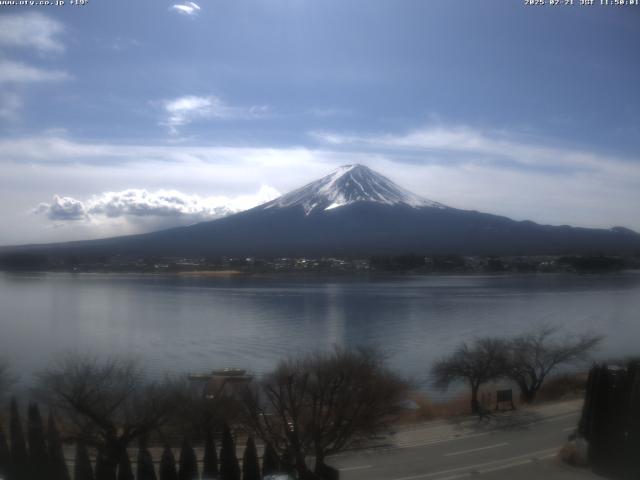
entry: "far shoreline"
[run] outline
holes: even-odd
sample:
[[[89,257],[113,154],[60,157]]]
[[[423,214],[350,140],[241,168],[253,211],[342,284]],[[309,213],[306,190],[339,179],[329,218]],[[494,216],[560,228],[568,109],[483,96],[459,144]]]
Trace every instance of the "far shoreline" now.
[[[191,271],[169,272],[165,273],[165,275],[171,275],[173,274],[178,276],[193,277],[229,277],[243,275],[247,273],[239,270],[204,270],[202,271]]]
[[[211,278],[242,278],[263,279],[286,278],[374,279],[391,278],[411,278],[422,277],[426,278],[447,277],[484,277],[489,278],[512,277],[552,277],[556,276],[575,277],[603,277],[624,274],[640,275],[640,269],[634,268],[627,269],[596,271],[543,271],[525,272],[511,271],[495,272],[473,271],[418,272],[406,271],[367,271],[363,272],[343,271],[255,271],[233,270],[171,271],[148,271],[86,270],[14,270],[0,269],[0,274],[4,274],[9,276],[59,274],[74,276],[93,276],[130,277],[202,279]]]

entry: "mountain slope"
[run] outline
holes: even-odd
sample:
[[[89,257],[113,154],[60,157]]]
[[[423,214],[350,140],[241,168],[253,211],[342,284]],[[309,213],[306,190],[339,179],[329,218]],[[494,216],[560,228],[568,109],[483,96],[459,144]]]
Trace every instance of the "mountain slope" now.
[[[609,230],[540,225],[529,221],[519,222],[505,217],[451,208],[415,195],[366,167],[354,165],[342,167],[321,179],[255,208],[217,220],[153,233],[93,241],[27,247],[32,250],[54,253],[97,255],[230,256],[302,256],[416,253],[431,254],[438,253],[519,255],[594,252],[622,253],[640,251],[640,234],[619,227]]]

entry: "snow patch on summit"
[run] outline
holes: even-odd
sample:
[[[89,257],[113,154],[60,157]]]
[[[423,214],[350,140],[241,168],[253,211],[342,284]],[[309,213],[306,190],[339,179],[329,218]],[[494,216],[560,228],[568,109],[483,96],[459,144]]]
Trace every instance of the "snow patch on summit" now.
[[[330,174],[318,180],[278,198],[260,207],[263,209],[301,206],[307,216],[315,211],[330,210],[359,202],[370,202],[388,205],[404,205],[416,208],[430,207],[443,209],[448,208],[439,203],[422,198],[400,187],[388,179],[365,166],[355,164],[340,167]]]

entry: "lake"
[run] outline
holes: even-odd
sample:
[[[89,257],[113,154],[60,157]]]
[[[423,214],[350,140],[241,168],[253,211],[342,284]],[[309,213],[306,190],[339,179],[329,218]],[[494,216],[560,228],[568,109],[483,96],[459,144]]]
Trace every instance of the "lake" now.
[[[430,363],[472,337],[493,334],[516,334],[543,324],[559,325],[566,334],[593,332],[607,335],[597,355],[602,358],[640,353],[640,271],[601,275],[570,275],[566,274],[354,277],[303,277],[292,276],[211,278],[172,276],[44,273],[40,274],[0,274],[0,356],[7,359],[23,384],[29,384],[33,373],[43,369],[59,354],[66,351],[132,355],[139,358],[150,373],[175,372],[199,372],[227,366],[244,367],[258,373],[269,371],[283,356],[336,345],[378,345],[391,352],[391,366],[419,381],[426,379]]]

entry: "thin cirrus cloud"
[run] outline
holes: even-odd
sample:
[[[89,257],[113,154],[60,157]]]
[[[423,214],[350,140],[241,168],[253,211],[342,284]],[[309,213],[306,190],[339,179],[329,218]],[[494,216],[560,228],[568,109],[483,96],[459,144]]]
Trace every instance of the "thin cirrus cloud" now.
[[[8,120],[14,119],[18,111],[22,108],[23,102],[21,96],[15,92],[6,91],[8,92],[0,92],[0,118]]]
[[[39,12],[28,12],[24,13],[0,16],[0,86],[3,90],[0,96],[0,118],[10,121],[18,120],[23,104],[23,90],[27,87],[48,82],[59,82],[72,78],[67,72],[57,69],[43,68],[39,66],[15,60],[6,56],[5,50],[9,49],[13,51],[26,49],[37,52],[42,56],[53,54],[58,54],[64,51],[64,45],[60,38],[64,31],[63,24]]]
[[[0,60],[0,84],[18,84],[68,80],[71,77],[66,72],[58,70],[51,70],[43,69],[20,62],[9,60]]]
[[[167,127],[171,133],[177,133],[179,128],[196,121],[208,119],[216,119],[221,120],[258,118],[264,115],[269,109],[265,106],[254,106],[246,108],[229,105],[218,97],[213,95],[205,96],[186,95],[173,99],[164,101],[163,106],[165,119],[160,124]]]
[[[186,194],[176,190],[165,190],[149,191],[145,189],[129,189],[117,192],[107,192],[93,196],[84,202],[75,198],[55,195],[51,203],[42,203],[34,209],[34,213],[42,215],[53,221],[98,221],[102,218],[161,217],[176,219],[176,224],[192,221],[210,220],[248,209],[277,197],[280,193],[272,187],[263,185],[257,193],[233,197],[219,196],[203,196]]]
[[[176,4],[172,5],[171,10],[184,15],[193,16],[197,15],[201,9],[199,5],[194,2],[187,1],[181,4]]]
[[[12,14],[0,16],[0,47],[25,48],[34,49],[43,53],[58,53],[64,51],[64,46],[59,37],[64,32],[64,28],[62,24],[50,17],[38,12],[29,12],[18,14]]]
[[[615,175],[630,175],[640,181],[640,171],[636,163],[610,155],[578,149],[555,146],[548,141],[530,138],[505,131],[489,132],[466,126],[427,126],[399,134],[361,135],[351,135],[333,132],[311,132],[312,137],[335,148],[343,147],[390,152],[400,155],[430,154],[440,158],[440,164],[452,161],[479,164],[492,164],[506,162],[516,168],[528,168],[558,170],[573,172],[597,172]]]

